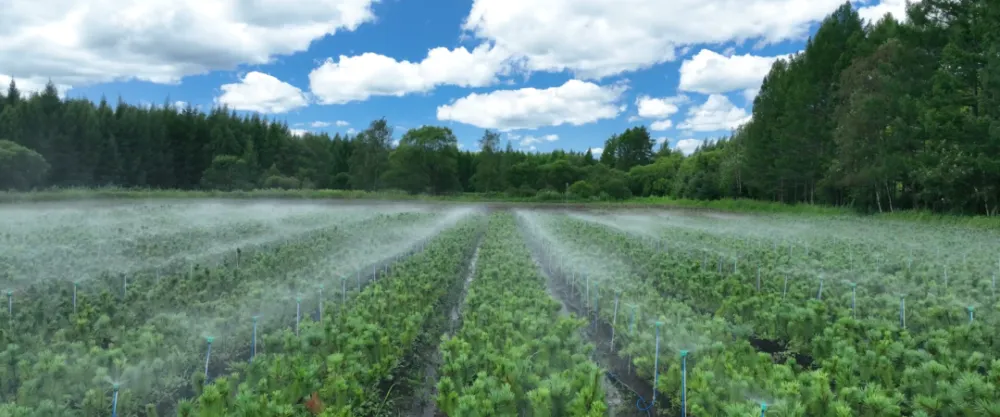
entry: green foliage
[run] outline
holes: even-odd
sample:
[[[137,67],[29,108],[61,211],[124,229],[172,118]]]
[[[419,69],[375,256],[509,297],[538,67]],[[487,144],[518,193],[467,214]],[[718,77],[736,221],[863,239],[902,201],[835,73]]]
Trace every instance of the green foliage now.
[[[49,163],[37,152],[7,140],[0,140],[0,189],[24,191],[43,184],[50,167]]]
[[[253,176],[249,166],[244,160],[232,155],[221,155],[214,158],[211,165],[204,171],[201,182],[202,187],[210,189],[218,189],[226,191],[243,190],[249,190],[254,188]]]

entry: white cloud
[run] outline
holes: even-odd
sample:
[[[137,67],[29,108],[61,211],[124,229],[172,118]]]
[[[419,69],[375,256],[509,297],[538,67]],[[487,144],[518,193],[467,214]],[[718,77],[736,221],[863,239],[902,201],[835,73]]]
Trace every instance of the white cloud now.
[[[481,45],[470,52],[463,47],[451,50],[441,47],[430,50],[421,62],[398,61],[389,57],[373,53],[366,53],[356,56],[340,56],[336,62],[331,57],[309,74],[311,91],[322,104],[342,104],[354,101],[363,101],[373,96],[401,96],[412,93],[427,92],[440,85],[454,85],[464,87],[483,87],[497,83],[497,74],[506,74],[512,66],[506,59],[510,56],[500,49]]]
[[[678,127],[685,130],[700,132],[708,132],[734,129],[740,125],[749,121],[751,117],[746,110],[735,106],[725,95],[713,94],[707,98],[706,102],[689,110],[686,119]]]
[[[706,49],[703,49],[690,59],[683,61],[680,68],[680,80],[678,89],[684,91],[691,91],[706,94],[714,94],[740,90],[759,89],[763,79],[769,72],[774,62],[781,58],[787,58],[792,55],[784,55],[771,57],[755,56],[751,54],[726,56]]]
[[[674,145],[674,149],[681,151],[685,155],[690,155],[700,146],[705,142],[703,140],[695,139],[681,139]]]
[[[358,131],[357,130],[353,128],[348,128],[346,132],[347,134],[352,135],[358,133]]]
[[[908,19],[906,15],[906,0],[883,0],[875,5],[860,7],[858,10],[860,17],[873,23],[878,21],[887,13],[892,14],[895,19],[901,21],[905,21]],[[911,3],[919,3],[921,0],[910,0]]]
[[[656,131],[664,131],[670,129],[673,125],[673,121],[669,120],[664,120],[653,122],[650,127],[651,130]]]
[[[655,139],[655,143],[659,145],[661,145],[664,143],[669,141],[670,140],[666,137],[660,137]]]
[[[87,1],[65,0],[29,1],[3,1],[0,20],[0,72],[20,78],[51,78],[57,83],[76,86],[115,80],[136,79],[160,83],[176,83],[184,76],[231,69],[242,64],[264,64],[274,61],[275,57],[305,51],[313,41],[340,31],[350,31],[375,18],[370,8],[374,0],[215,0],[206,2],[193,0],[95,0]]]
[[[635,103],[638,109],[638,113],[639,117],[655,119],[661,119],[669,117],[679,111],[679,106],[689,101],[688,97],[684,95],[680,95],[672,97],[660,98],[655,98],[644,95],[638,97]]]
[[[350,124],[349,122],[341,120],[338,120],[335,122],[336,126],[341,127],[349,126]]]
[[[307,133],[311,133],[307,130],[303,129],[290,129],[290,132],[293,136],[300,137],[304,136]]]
[[[553,142],[558,140],[559,136],[555,134],[551,134],[539,137],[529,135],[525,136],[515,135],[508,135],[512,140],[519,141],[520,145],[524,147],[539,143],[546,142]]]
[[[26,96],[32,93],[39,93],[43,92],[49,79],[42,77],[28,77],[26,78],[14,78],[15,84],[22,96]],[[0,73],[0,90],[5,95],[13,77]],[[64,84],[55,84],[59,97],[64,98],[66,93],[72,87]],[[3,63],[0,63],[0,69],[3,69]],[[0,22],[2,22],[3,17],[0,17]]]
[[[603,148],[601,147],[592,147],[588,149],[591,151],[592,155],[601,155],[603,152]]]
[[[184,101],[175,101],[172,106],[178,109],[184,109],[188,107],[188,103]]]
[[[515,90],[499,90],[483,94],[474,93],[437,108],[437,119],[443,121],[455,121],[483,128],[498,129],[504,131],[520,129],[533,129],[545,126],[557,126],[565,124],[580,125],[616,117],[624,110],[618,103],[625,88],[619,85],[609,86],[601,86],[593,83],[576,80],[571,80],[560,86],[545,89],[527,88]]]
[[[323,121],[315,121],[311,123],[310,122],[310,126],[314,128],[320,128],[327,127],[331,125],[331,123]]]
[[[655,64],[676,59],[677,49],[696,44],[717,44],[759,39],[766,43],[807,38],[812,23],[819,21],[842,4],[844,0],[629,0],[625,2],[610,0],[547,0],[542,7],[535,0],[475,0],[462,28],[479,38],[489,40],[520,57],[524,57],[526,69],[540,71],[571,71],[581,79],[595,79],[649,67]]]
[[[305,94],[298,88],[282,81],[268,74],[254,71],[245,75],[239,83],[222,85],[223,94],[215,99],[215,103],[227,105],[235,109],[265,113],[283,113],[309,105]]]

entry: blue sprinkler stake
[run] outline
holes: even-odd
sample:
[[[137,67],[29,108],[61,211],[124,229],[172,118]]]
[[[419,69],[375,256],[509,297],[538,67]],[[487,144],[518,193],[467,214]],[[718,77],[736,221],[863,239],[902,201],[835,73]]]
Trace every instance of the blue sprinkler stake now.
[[[905,329],[905,298],[904,296],[900,296],[900,324],[902,329]]]
[[[258,316],[252,316],[253,324],[252,338],[251,351],[251,356],[250,361],[252,362],[253,358],[255,357],[257,341],[257,336]]]
[[[969,319],[970,325],[974,320],[974,307],[972,306],[968,306],[967,308],[969,315]]]
[[[767,404],[766,402],[762,402],[761,405],[761,417],[765,417],[765,415],[767,408]]]
[[[856,318],[856,288],[857,284],[855,283],[851,283],[852,293],[851,309],[852,311],[852,318]]]
[[[682,364],[682,370],[681,393],[681,397],[682,417],[686,417],[686,380],[687,358],[689,352],[686,350],[681,350],[680,353]]]
[[[651,401],[643,406],[644,401],[642,397],[637,398],[636,406],[640,411],[644,411],[648,414],[654,405],[655,405],[658,381],[658,362],[660,338],[660,329],[664,323],[658,320],[655,324],[655,344],[654,367],[654,381]]]
[[[12,298],[13,292],[10,290],[7,291],[8,301],[8,311],[12,319]]]
[[[214,338],[212,337],[208,337],[206,338],[207,344],[207,348],[205,364],[205,374],[206,382],[208,378],[211,349]]]
[[[118,397],[120,386],[118,383],[114,383],[113,386],[113,396],[112,413],[112,417],[117,417],[117,407]]]
[[[77,311],[77,298],[78,282],[74,280],[73,287],[73,301],[74,315]]]
[[[320,323],[322,321],[323,313],[323,294],[324,284],[320,284],[319,289],[318,305],[319,315],[319,319]]]

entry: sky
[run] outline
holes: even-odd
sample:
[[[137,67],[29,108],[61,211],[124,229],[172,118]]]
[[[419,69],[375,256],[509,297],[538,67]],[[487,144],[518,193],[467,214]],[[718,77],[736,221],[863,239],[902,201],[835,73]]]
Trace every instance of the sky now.
[[[800,51],[821,20],[846,0],[49,0],[0,0],[0,83],[13,77],[22,90],[39,90],[50,79],[67,98],[121,98],[129,103],[191,105],[205,110],[223,104],[240,112],[257,112],[288,123],[294,132],[356,133],[375,119],[386,117],[398,138],[408,129],[428,125],[449,126],[463,149],[476,150],[484,129],[497,129],[514,147],[528,151],[575,150],[599,153],[607,137],[633,126],[647,125],[656,141],[690,154],[704,140],[724,136],[749,119],[754,96],[774,60]],[[876,20],[888,12],[902,20],[906,0],[852,0],[865,19]]]

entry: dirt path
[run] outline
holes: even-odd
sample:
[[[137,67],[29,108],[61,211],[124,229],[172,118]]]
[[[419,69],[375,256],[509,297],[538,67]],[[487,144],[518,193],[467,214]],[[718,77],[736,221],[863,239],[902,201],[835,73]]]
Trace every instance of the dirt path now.
[[[441,415],[436,405],[438,375],[437,372],[441,365],[442,356],[438,348],[439,344],[435,344],[432,352],[425,362],[423,371],[424,383],[421,389],[417,394],[419,408],[409,414],[414,417],[433,417]],[[461,326],[461,318],[462,310],[469,287],[475,276],[480,246],[478,242],[467,269],[461,292],[451,309],[447,327],[442,335],[452,336]]]

